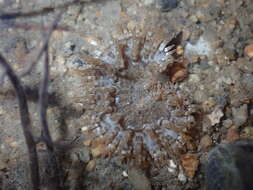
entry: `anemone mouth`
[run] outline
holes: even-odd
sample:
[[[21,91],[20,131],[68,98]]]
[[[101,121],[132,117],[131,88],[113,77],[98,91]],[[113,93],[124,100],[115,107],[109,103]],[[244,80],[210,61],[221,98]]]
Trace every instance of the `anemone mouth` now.
[[[119,79],[117,86],[116,98],[117,98],[116,106],[116,111],[124,116],[124,126],[131,126],[135,128],[139,128],[141,129],[144,124],[152,123],[157,120],[161,117],[165,117],[169,116],[169,112],[167,110],[165,101],[161,99],[162,93],[162,86],[158,87],[158,84],[153,84],[152,77],[148,72],[145,67],[135,66],[129,65],[127,74],[132,76],[133,80]],[[155,91],[150,88],[159,88]]]

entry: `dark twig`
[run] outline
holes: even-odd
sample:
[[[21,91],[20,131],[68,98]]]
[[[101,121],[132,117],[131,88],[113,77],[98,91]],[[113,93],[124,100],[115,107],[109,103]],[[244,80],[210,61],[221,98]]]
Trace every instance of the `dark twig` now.
[[[49,188],[59,189],[61,188],[61,184],[59,168],[56,155],[55,153],[54,146],[50,133],[48,126],[47,117],[48,96],[48,92],[49,74],[49,61],[48,46],[46,46],[45,49],[45,59],[43,67],[43,78],[41,82],[41,85],[39,93],[39,110],[40,120],[42,131],[42,138],[46,145],[48,152],[50,166],[49,170],[53,171],[52,172],[52,180],[53,184],[49,184],[53,186]]]
[[[62,9],[57,15],[55,19],[49,28],[48,32],[44,37],[42,46],[36,54],[36,55],[33,56],[34,59],[30,61],[30,63],[27,69],[21,73],[21,77],[22,77],[30,73],[38,61],[40,59],[48,44],[52,33],[60,20],[63,13],[64,13],[65,9]]]
[[[31,175],[32,187],[35,190],[39,190],[40,188],[40,181],[39,170],[38,157],[36,148],[36,144],[34,140],[34,138],[31,131],[31,124],[27,102],[26,96],[23,88],[17,76],[14,72],[10,65],[8,63],[6,59],[0,54],[0,64],[4,67],[5,71],[5,72],[9,78],[16,92],[19,104],[19,109],[22,127],[29,153],[29,164],[31,172],[30,175]]]
[[[21,12],[5,13],[1,14],[0,17],[1,20],[6,20],[18,18],[22,17],[23,18],[30,17],[39,16],[47,14],[54,12],[58,9],[64,9],[72,5],[78,4],[81,3],[88,3],[86,2],[82,2],[79,0],[74,0],[63,4],[56,7],[45,7],[41,9],[27,12]]]

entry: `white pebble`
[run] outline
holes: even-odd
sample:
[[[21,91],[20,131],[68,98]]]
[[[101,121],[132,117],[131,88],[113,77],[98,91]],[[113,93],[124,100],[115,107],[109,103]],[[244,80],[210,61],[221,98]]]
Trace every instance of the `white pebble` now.
[[[82,127],[81,130],[82,132],[86,132],[88,129],[88,127],[86,126]]]
[[[122,173],[123,177],[128,177],[128,175],[126,171],[123,171]]]
[[[182,170],[181,170],[178,175],[178,180],[182,182],[183,183],[185,183],[187,179]]]
[[[169,164],[168,171],[171,173],[175,173],[177,166],[173,160],[169,160]]]

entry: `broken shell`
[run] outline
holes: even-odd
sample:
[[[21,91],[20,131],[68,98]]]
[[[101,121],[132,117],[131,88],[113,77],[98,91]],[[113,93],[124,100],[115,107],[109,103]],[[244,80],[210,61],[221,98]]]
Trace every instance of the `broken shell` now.
[[[187,67],[189,63],[187,60],[183,60],[180,62],[176,63],[171,67],[169,69],[170,81],[174,83],[177,82],[181,81],[186,78],[188,74]]]
[[[208,115],[207,116],[211,122],[211,125],[214,126],[214,125],[219,123],[221,118],[222,118],[224,114],[220,108],[218,107],[216,107],[212,113]]]
[[[181,160],[182,166],[185,172],[188,177],[192,178],[194,177],[199,165],[198,155],[190,153],[188,153],[186,154],[181,156]]]
[[[182,69],[178,71],[174,73],[174,74],[171,78],[171,82],[173,82],[173,83],[181,81],[186,78],[187,74],[188,74],[186,69]]]

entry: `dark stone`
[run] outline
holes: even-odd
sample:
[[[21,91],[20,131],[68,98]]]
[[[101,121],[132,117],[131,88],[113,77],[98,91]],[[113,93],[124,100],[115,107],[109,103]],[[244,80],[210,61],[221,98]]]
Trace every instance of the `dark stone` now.
[[[161,10],[161,11],[166,12],[171,10],[177,7],[178,3],[178,0],[157,0],[157,3],[159,7]]]
[[[234,142],[230,144],[221,144],[214,148],[209,154],[205,172],[206,182],[206,186],[207,190],[242,190],[253,189],[253,185],[251,175],[252,177],[253,165],[253,140],[247,139],[242,139]]]

